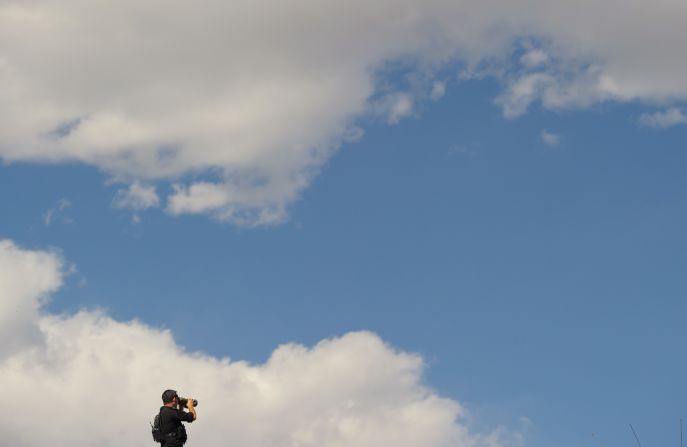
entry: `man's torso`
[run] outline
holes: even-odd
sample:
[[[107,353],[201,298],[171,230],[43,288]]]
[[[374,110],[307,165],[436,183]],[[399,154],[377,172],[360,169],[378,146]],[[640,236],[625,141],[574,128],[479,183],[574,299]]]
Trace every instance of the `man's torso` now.
[[[160,410],[160,425],[161,433],[165,436],[165,440],[162,444],[163,447],[172,447],[181,446],[185,440],[185,431],[182,422],[193,422],[193,416],[189,413],[173,408],[163,406]]]

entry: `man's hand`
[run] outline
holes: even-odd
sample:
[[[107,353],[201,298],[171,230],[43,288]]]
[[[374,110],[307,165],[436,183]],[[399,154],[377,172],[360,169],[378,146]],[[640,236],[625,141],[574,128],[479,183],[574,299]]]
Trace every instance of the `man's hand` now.
[[[193,419],[196,420],[197,418],[196,409],[195,411],[194,403],[194,399],[192,398],[188,398],[187,407],[188,408],[190,413],[193,415]]]

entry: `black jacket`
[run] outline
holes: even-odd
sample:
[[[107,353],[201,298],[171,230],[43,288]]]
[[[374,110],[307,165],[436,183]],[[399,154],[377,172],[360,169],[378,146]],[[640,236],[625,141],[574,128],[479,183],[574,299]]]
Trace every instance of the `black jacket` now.
[[[182,422],[192,423],[194,419],[192,414],[178,409],[163,406],[160,410],[160,426],[161,432],[165,437],[165,441],[162,445],[179,445],[186,441],[186,433]]]

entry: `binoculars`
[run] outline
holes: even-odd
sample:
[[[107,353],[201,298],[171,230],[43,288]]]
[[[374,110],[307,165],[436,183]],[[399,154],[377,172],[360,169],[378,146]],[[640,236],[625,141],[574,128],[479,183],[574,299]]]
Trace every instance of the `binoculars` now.
[[[182,407],[187,407],[188,401],[190,399],[186,398],[177,396],[179,402]],[[193,399],[193,407],[198,406],[198,401],[195,399]]]

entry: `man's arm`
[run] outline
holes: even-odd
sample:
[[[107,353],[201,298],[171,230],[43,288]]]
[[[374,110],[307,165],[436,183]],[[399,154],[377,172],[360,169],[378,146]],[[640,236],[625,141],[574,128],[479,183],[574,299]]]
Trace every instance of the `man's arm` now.
[[[189,411],[193,416],[193,417],[194,422],[197,418],[197,415],[196,410],[194,406],[194,400],[191,398],[189,398],[187,404]]]

